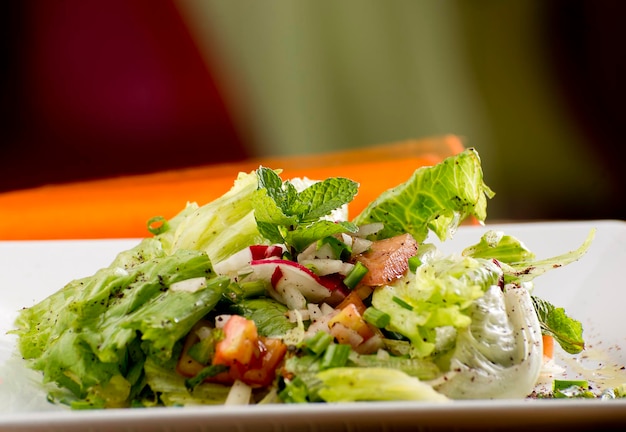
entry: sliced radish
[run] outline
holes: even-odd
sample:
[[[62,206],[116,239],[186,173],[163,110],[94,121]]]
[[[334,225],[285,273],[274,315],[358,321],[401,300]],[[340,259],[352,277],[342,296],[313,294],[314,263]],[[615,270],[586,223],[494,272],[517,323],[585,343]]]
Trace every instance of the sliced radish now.
[[[256,260],[268,258],[281,258],[285,250],[285,247],[281,245],[253,245],[249,247],[251,255],[252,260]]]
[[[255,260],[273,258],[280,258],[285,250],[285,247],[281,245],[252,245],[237,252],[226,259],[218,263],[214,263],[213,267],[216,273],[221,276],[227,276],[232,279],[236,279],[242,274],[248,272],[251,261]]]
[[[306,309],[306,301],[317,303],[330,296],[331,292],[323,283],[320,277],[304,266],[292,261],[280,259],[263,259],[261,260],[252,260],[250,264],[251,273],[246,276],[246,280],[267,280],[271,282],[271,286],[275,293],[270,291],[270,295],[283,302],[291,309]]]

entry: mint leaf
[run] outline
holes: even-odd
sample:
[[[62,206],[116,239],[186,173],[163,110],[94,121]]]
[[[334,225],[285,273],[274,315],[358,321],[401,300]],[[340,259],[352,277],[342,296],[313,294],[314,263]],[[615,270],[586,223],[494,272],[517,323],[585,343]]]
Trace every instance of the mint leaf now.
[[[288,210],[280,206],[285,202],[278,203],[274,197],[269,195],[269,191],[266,189],[258,189],[252,196],[252,204],[254,211],[255,219],[259,222],[263,222],[278,225],[287,226],[294,225],[298,223],[297,217],[293,216],[288,213]]]
[[[318,240],[337,234],[347,232],[355,233],[359,230],[357,226],[349,222],[333,222],[325,220],[320,221],[307,226],[298,226],[295,230],[287,232],[285,239],[287,243],[292,245],[297,250],[301,251],[309,245]]]
[[[351,201],[358,192],[358,183],[346,178],[329,178],[323,181],[315,183],[300,193],[298,195],[298,213],[301,217],[301,223],[313,222],[329,214],[334,210]]]
[[[268,197],[272,199],[277,207],[286,215],[290,215],[294,214],[291,210],[297,198],[298,193],[293,185],[288,182],[283,183],[282,179],[280,177],[274,170],[264,167],[260,167],[257,171],[258,181],[258,188],[265,191]]]
[[[327,215],[351,201],[358,191],[358,183],[346,178],[331,178],[317,182],[299,192],[291,182],[282,180],[277,172],[267,168],[261,167],[256,171],[258,178],[258,188],[252,197],[255,218],[259,232],[269,240],[276,243],[283,243],[294,252],[299,252],[315,241],[343,232],[356,232],[357,228],[355,224],[344,221],[335,222],[323,219]]]
[[[547,301],[534,296],[531,296],[538,317],[543,334],[551,335],[567,353],[574,354],[580,353],[584,348],[584,344],[582,324],[578,321],[568,316],[565,312],[563,308],[557,308]]]

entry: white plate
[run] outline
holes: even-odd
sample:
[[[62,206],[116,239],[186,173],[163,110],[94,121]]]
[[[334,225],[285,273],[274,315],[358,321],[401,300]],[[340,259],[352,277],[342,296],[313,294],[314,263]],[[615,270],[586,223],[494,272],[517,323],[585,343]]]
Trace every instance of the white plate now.
[[[272,431],[296,428],[307,430],[397,430],[405,428],[428,430],[482,430],[487,429],[528,430],[528,427],[549,425],[570,430],[613,425],[626,424],[626,400],[538,400],[458,401],[443,405],[424,403],[378,403],[220,407],[177,408],[92,411],[72,411],[46,403],[44,394],[38,386],[38,375],[26,368],[14,352],[15,338],[7,334],[20,308],[32,305],[73,279],[93,274],[96,270],[109,264],[117,253],[136,244],[137,240],[119,240],[19,242],[0,242],[0,430],[92,430],[235,430]],[[613,386],[626,381],[626,287],[624,276],[626,264],[626,223],[622,221],[584,221],[493,225],[489,227],[462,227],[452,240],[441,246],[448,252],[458,251],[477,240],[487,228],[499,229],[518,237],[542,259],[577,248],[584,240],[591,228],[597,228],[596,237],[588,253],[582,260],[542,276],[536,282],[535,293],[564,308],[583,323],[588,348],[584,354],[571,358],[556,350],[557,363],[566,369],[568,377],[583,376],[599,387]]]

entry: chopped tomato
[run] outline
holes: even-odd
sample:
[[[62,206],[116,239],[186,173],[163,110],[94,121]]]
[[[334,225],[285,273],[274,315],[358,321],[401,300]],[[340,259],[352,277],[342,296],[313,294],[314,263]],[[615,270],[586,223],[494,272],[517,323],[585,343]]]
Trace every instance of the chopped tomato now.
[[[351,329],[360,335],[365,340],[375,335],[374,332],[363,318],[357,307],[354,303],[349,303],[339,311],[339,313],[329,320],[328,325],[332,333],[332,328],[337,324],[341,324],[347,328]]]
[[[344,308],[350,304],[353,304],[356,308],[360,315],[363,315],[366,309],[366,307],[362,300],[362,299],[357,291],[351,291],[349,295],[335,308],[339,310]]]
[[[224,338],[217,343],[215,353],[212,364],[217,365],[221,364],[231,366],[236,362],[244,366],[250,364],[252,357],[258,349],[258,335],[256,326],[254,322],[238,315],[232,315],[227,321],[222,329],[224,333]]]
[[[554,354],[554,339],[552,336],[548,335],[542,335],[543,343],[543,356],[548,359],[552,359]]]
[[[211,361],[212,365],[228,365],[228,371],[206,379],[206,381],[230,385],[237,379],[249,385],[256,386],[266,386],[271,384],[275,377],[276,370],[282,361],[287,350],[286,346],[280,339],[270,338],[259,336],[254,321],[233,314],[228,320],[222,329],[225,337],[216,344],[215,354]],[[206,366],[192,358],[189,354],[189,349],[200,340],[193,330],[186,339],[181,356],[177,365],[177,373],[187,377],[192,377],[196,375]]]
[[[241,380],[250,385],[266,386],[271,384],[275,376],[276,370],[286,354],[287,347],[280,339],[260,337],[260,346],[263,348],[260,356],[260,364],[256,364],[244,372]]]

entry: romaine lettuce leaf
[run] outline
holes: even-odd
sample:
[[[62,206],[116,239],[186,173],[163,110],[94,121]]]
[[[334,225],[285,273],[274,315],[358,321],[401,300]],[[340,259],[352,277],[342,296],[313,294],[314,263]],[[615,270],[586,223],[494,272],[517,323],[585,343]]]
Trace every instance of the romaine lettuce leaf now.
[[[338,367],[317,372],[316,377],[323,383],[318,392],[319,396],[327,402],[381,401],[416,400],[434,402],[449,402],[448,398],[435,390],[428,384],[397,369],[373,367],[372,368]]]
[[[442,242],[451,237],[464,219],[471,216],[482,222],[486,219],[487,198],[491,198],[496,194],[483,182],[483,174],[478,153],[475,149],[469,148],[455,156],[451,156],[435,166],[418,168],[408,181],[383,193],[352,220],[355,224],[360,225],[375,222],[384,222],[384,228],[375,234],[377,239],[392,237],[399,234],[409,233],[419,242],[423,242],[431,229]]]
[[[33,368],[44,373],[44,382],[55,382],[70,389],[79,397],[106,393],[112,399],[102,402],[108,405],[120,403],[124,395],[112,395],[112,389],[123,389],[128,397],[133,380],[128,374],[134,374],[133,364],[139,364],[147,354],[169,359],[175,343],[186,334],[193,325],[216,305],[230,281],[226,278],[212,277],[204,288],[194,292],[173,292],[167,288],[178,281],[196,277],[213,275],[211,265],[205,253],[194,251],[178,251],[172,255],[156,257],[127,269],[112,267],[99,270],[94,276],[71,282],[65,287],[37,305],[23,310],[17,319],[15,333],[19,336],[18,348],[25,359],[29,360]],[[143,356],[130,351],[135,341],[141,337]],[[120,384],[128,380],[127,387]],[[107,384],[112,380],[115,385]]]
[[[497,259],[503,269],[505,283],[517,283],[530,282],[535,278],[549,271],[562,267],[578,260],[587,252],[595,236],[596,229],[592,229],[583,243],[576,249],[557,256],[539,260],[535,259],[535,254],[529,251],[522,242],[514,237],[498,231],[487,231],[477,244],[466,248],[462,253],[463,255],[487,259]]]
[[[528,291],[523,287],[507,284],[503,289],[494,285],[479,299],[474,302],[471,309],[471,325],[459,331],[456,346],[451,356],[447,374],[434,385],[435,389],[453,399],[474,399],[523,398],[530,394],[537,382],[543,361],[541,330]]]
[[[163,242],[164,251],[169,254],[180,249],[194,250],[206,252],[212,263],[216,263],[228,257],[238,251],[252,244],[269,244],[268,240],[260,234],[255,219],[252,197],[257,189],[258,184],[255,172],[239,174],[232,188],[222,196],[200,207],[193,206],[184,210],[182,214],[173,219],[175,223],[169,222],[169,229],[155,237]]]
[[[451,327],[455,329],[465,328],[470,325],[469,308],[476,299],[480,298],[491,285],[497,285],[502,273],[500,268],[490,260],[456,257],[451,256],[434,259],[418,267],[415,274],[409,274],[393,284],[377,288],[372,295],[372,306],[390,315],[391,319],[386,329],[403,335],[411,341],[411,353],[413,357],[423,358],[432,354],[437,346],[447,345],[440,338],[452,336],[448,333],[437,332],[437,328]]]

